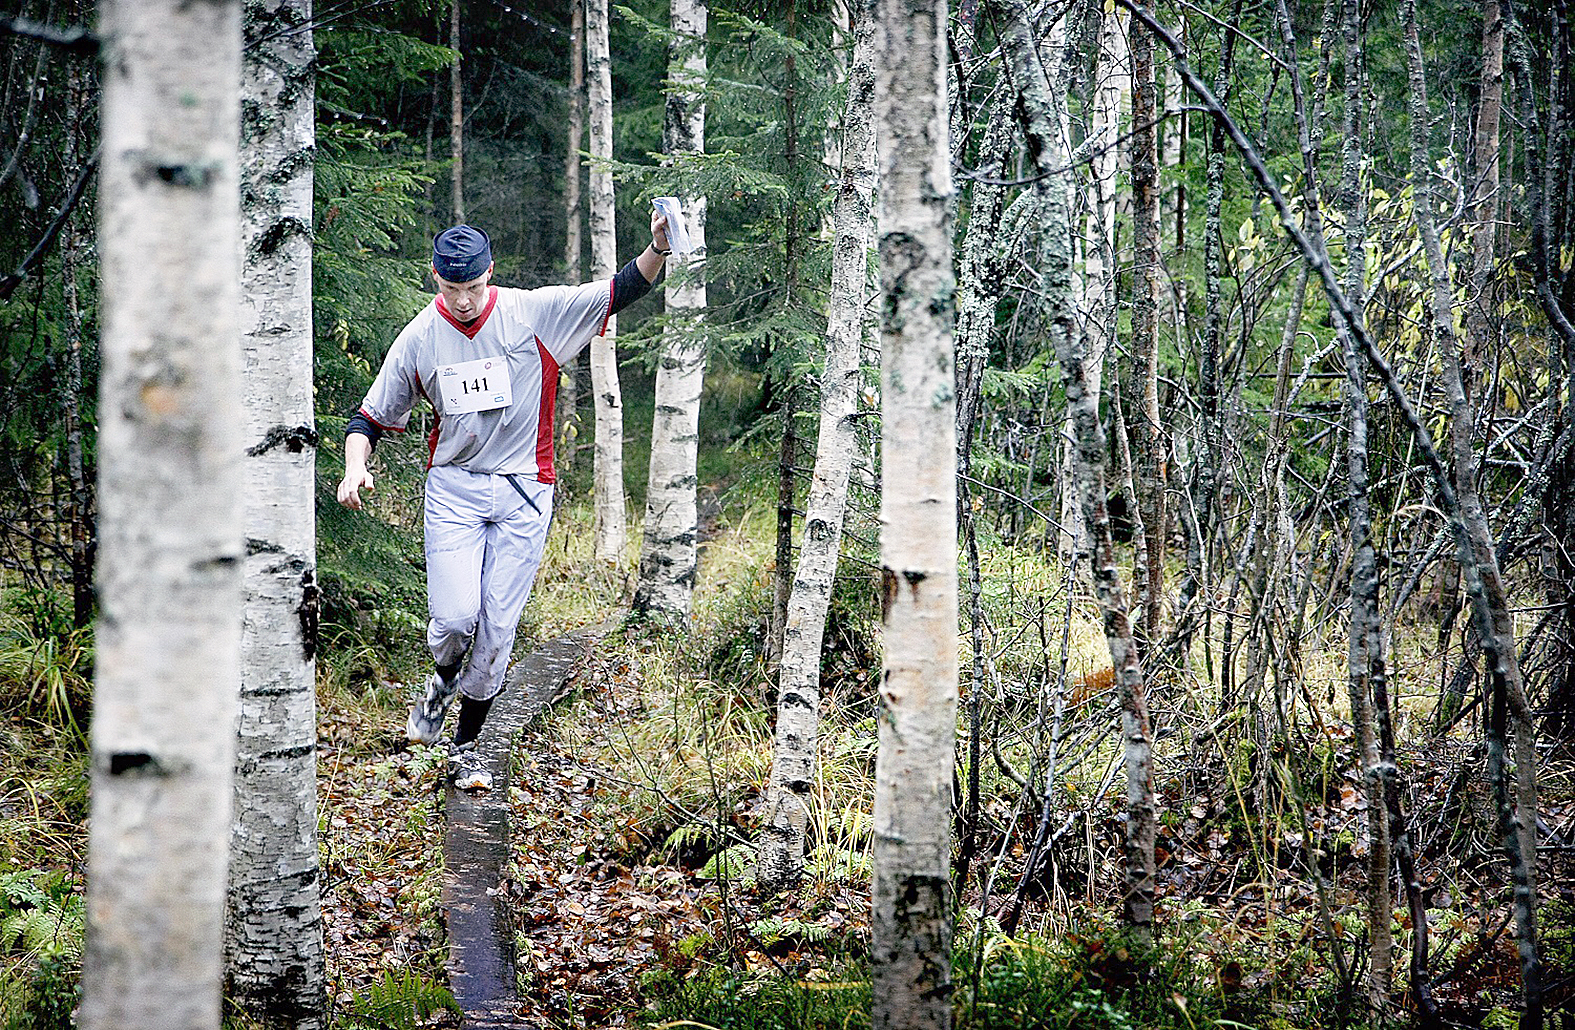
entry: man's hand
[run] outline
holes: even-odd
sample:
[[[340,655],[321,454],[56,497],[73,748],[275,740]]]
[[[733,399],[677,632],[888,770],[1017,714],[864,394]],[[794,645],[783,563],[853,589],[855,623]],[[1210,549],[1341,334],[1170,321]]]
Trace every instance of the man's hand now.
[[[665,259],[665,252],[671,248],[666,234],[667,226],[667,217],[653,209],[651,217],[652,244],[640,253],[635,260],[636,267],[648,283],[654,283],[659,275]]]
[[[651,216],[651,228],[652,242],[655,249],[660,252],[670,250],[671,246],[667,234],[667,217],[653,208]]]
[[[353,432],[345,437],[345,474],[337,490],[337,500],[343,506],[352,510],[360,510],[364,507],[359,491],[363,487],[369,492],[375,492],[374,479],[367,466],[371,451],[371,441],[365,434]]]

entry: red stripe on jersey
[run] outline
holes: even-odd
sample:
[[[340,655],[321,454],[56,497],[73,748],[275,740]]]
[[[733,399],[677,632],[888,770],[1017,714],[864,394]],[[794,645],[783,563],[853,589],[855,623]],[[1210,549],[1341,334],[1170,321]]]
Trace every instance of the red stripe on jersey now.
[[[609,281],[609,295],[607,308],[607,312],[604,316],[603,322],[600,329],[596,335],[601,336],[606,336],[607,326],[612,316],[616,279]]]
[[[435,404],[433,406],[435,418],[427,440],[429,455],[426,467],[429,471],[433,466],[433,459],[438,442],[442,423],[442,416],[436,416]],[[415,385],[422,398],[427,400],[429,405],[433,404],[427,395],[423,385],[418,379]]]
[[[358,413],[362,415],[375,426],[380,430],[387,432],[403,433],[405,431],[403,428],[385,425],[372,416],[363,405],[363,407],[358,408]]]
[[[434,302],[438,312],[447,322],[469,339],[473,339],[483,327],[494,308],[498,298],[498,287],[489,285],[487,301],[479,315],[471,322],[467,324],[456,319],[448,309],[441,294],[437,295]]]
[[[536,343],[541,365],[541,397],[538,415],[536,458],[538,469],[537,482],[551,484],[555,482],[554,454],[554,421],[556,392],[560,374],[560,366],[537,336]]]

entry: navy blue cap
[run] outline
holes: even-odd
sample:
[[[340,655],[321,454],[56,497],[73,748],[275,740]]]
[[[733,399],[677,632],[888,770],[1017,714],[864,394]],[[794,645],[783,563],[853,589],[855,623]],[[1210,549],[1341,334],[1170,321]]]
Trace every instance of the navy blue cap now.
[[[483,230],[467,225],[459,225],[446,230],[436,236],[433,245],[433,266],[438,275],[449,282],[462,283],[480,278],[492,263],[490,239]]]

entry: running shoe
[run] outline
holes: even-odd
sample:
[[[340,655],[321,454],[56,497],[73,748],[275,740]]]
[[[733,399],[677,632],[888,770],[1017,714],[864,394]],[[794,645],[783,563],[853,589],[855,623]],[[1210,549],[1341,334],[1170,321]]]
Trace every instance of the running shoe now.
[[[423,697],[411,708],[407,721],[406,731],[408,740],[413,743],[432,744],[439,739],[446,714],[456,695],[456,681],[446,681],[435,671],[426,682]]]
[[[455,787],[462,790],[471,791],[489,790],[494,780],[484,757],[478,749],[476,740],[472,740],[462,745],[455,744],[451,745],[449,756],[449,764]]]

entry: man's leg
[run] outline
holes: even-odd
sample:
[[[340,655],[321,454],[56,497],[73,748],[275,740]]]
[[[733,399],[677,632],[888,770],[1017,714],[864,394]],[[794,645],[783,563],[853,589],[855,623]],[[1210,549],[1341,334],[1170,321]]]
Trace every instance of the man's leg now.
[[[427,643],[438,670],[426,683],[423,698],[412,708],[406,728],[412,742],[435,743],[458,686],[461,664],[475,634],[481,608],[481,580],[486,546],[488,497],[487,476],[478,476],[454,467],[438,467],[429,471],[426,487],[424,522],[429,616]]]
[[[514,491],[504,476],[492,476],[495,507],[494,520],[485,526],[486,543],[479,578],[479,611],[470,658],[459,677],[459,690],[464,699],[491,700],[502,688],[518,625],[542,559],[551,512],[552,486],[517,479],[530,496],[534,509]]]
[[[456,751],[471,749],[493,701],[503,686],[518,624],[542,559],[551,514],[552,486],[517,480],[532,500],[527,504],[502,476],[493,476],[495,496],[503,502],[495,513],[499,518],[487,526],[487,543],[482,563],[480,615],[469,660],[458,679],[461,705],[455,740]],[[480,788],[490,785],[490,775],[479,769],[462,769],[456,773],[456,784]]]

